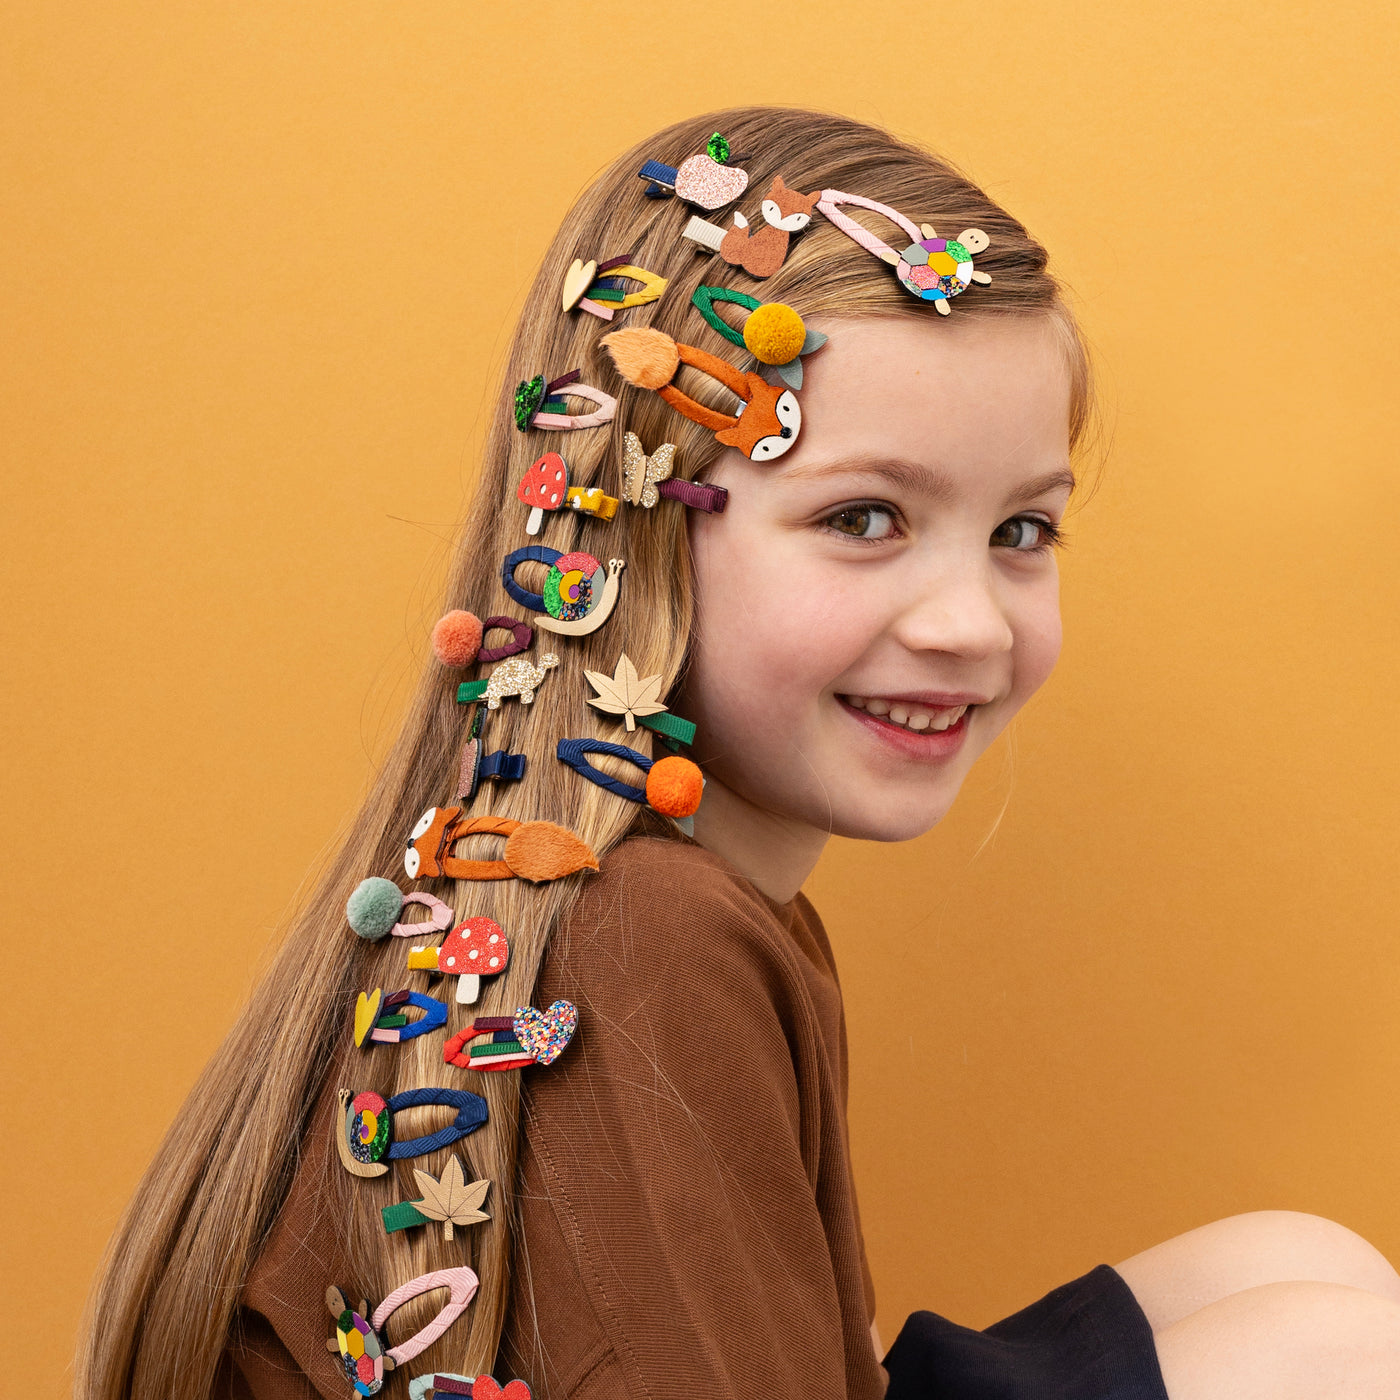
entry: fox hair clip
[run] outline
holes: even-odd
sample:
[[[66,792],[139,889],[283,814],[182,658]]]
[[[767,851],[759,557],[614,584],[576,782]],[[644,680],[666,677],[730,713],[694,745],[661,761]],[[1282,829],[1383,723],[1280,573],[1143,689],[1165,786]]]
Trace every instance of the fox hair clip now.
[[[813,210],[822,196],[821,190],[807,196],[787,187],[781,176],[775,176],[761,204],[762,226],[755,230],[738,210],[733,213],[733,227],[726,229],[693,215],[681,235],[719,254],[727,264],[740,267],[757,279],[769,278],[780,269],[787,255],[790,237],[810,225]]]
[[[755,462],[769,462],[784,454],[794,444],[801,427],[801,409],[792,390],[768,383],[757,372],[742,372],[727,361],[700,349],[680,343],[657,329],[636,327],[609,334],[602,339],[620,375],[629,383],[654,391],[680,414],[712,430],[718,443],[735,448]],[[671,382],[683,363],[719,381],[742,401],[737,414],[722,413],[696,402]]]

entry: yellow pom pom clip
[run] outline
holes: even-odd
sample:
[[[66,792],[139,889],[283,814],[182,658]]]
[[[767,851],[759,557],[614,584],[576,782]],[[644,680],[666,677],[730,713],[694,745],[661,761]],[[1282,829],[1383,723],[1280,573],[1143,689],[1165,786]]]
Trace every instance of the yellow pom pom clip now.
[[[762,304],[748,316],[743,326],[743,339],[746,347],[760,363],[768,365],[785,365],[800,355],[806,338],[806,328],[800,315],[789,305],[777,302]]]

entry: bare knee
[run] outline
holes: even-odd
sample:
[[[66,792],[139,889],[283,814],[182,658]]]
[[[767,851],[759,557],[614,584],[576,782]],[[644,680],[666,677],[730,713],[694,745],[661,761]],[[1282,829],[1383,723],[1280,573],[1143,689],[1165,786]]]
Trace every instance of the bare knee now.
[[[1400,1393],[1400,1303],[1354,1287],[1318,1282],[1277,1282],[1233,1293],[1169,1326],[1156,1336],[1157,1354],[1170,1400],[1315,1400],[1324,1394],[1331,1400],[1394,1400]]]
[[[1400,1275],[1377,1249],[1355,1232],[1325,1217],[1294,1211],[1264,1210],[1223,1218],[1168,1240],[1115,1266],[1139,1300],[1155,1332],[1233,1293],[1277,1282],[1310,1281],[1347,1285],[1400,1303]]]

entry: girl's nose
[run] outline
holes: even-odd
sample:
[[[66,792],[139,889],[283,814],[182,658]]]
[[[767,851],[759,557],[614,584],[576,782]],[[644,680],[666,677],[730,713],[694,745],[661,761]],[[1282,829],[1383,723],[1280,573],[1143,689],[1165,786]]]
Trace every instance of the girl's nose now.
[[[932,578],[926,574],[912,584],[894,630],[900,642],[911,650],[945,651],[974,659],[1011,651],[1015,636],[989,570],[974,564],[958,565],[951,564]]]

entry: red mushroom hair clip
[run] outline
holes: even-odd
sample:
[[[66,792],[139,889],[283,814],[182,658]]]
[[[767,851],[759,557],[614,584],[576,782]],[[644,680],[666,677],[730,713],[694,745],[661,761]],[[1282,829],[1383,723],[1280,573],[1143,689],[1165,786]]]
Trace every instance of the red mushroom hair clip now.
[[[793,445],[801,426],[801,409],[792,390],[767,383],[760,374],[742,371],[709,352],[674,341],[671,337],[654,328],[629,328],[601,338],[622,377],[638,387],[652,390],[685,417],[712,430],[720,444],[736,448],[753,461],[773,461]],[[743,401],[737,414],[726,414],[703,406],[671,383],[681,364],[688,364],[724,384]]]

